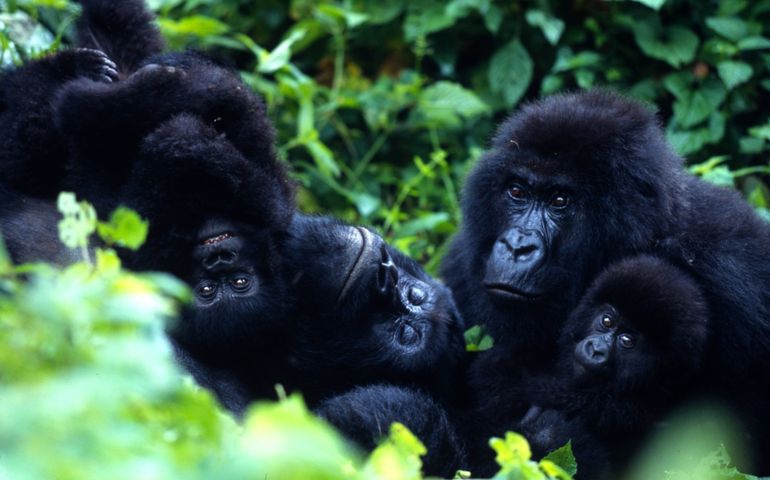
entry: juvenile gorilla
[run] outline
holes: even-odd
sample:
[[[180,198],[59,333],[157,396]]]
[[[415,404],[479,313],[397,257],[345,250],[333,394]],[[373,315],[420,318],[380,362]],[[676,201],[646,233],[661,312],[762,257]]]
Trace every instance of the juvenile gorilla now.
[[[621,468],[647,433],[672,409],[678,406],[700,371],[709,335],[709,316],[705,298],[693,279],[664,260],[650,256],[639,256],[623,260],[610,266],[598,276],[568,320],[560,342],[562,355],[554,372],[529,378],[518,387],[503,394],[509,397],[504,412],[492,413],[498,404],[488,404],[489,411],[476,411],[483,418],[495,418],[475,441],[478,452],[487,455],[480,472],[494,471],[493,456],[483,445],[490,435],[500,436],[507,428],[519,431],[528,437],[536,454],[543,455],[572,440],[583,478],[596,478],[609,472],[607,467]]]
[[[362,227],[351,227],[327,218],[298,215],[293,222],[291,234],[284,250],[287,260],[287,270],[292,273],[291,288],[301,296],[292,362],[297,374],[293,387],[301,391],[311,406],[324,399],[357,386],[387,382],[425,390],[440,398],[448,398],[464,349],[463,324],[448,289],[427,275],[417,263],[391,248],[377,235]]]
[[[653,113],[639,103],[607,92],[593,91],[551,97],[524,107],[501,124],[490,148],[467,179],[463,200],[464,222],[441,269],[467,322],[485,324],[497,341],[495,348],[479,356],[471,367],[471,383],[496,385],[495,372],[510,371],[498,380],[513,388],[531,371],[549,365],[556,356],[558,332],[589,281],[605,266],[627,255],[649,252],[667,259],[691,275],[701,287],[710,308],[713,334],[709,338],[698,388],[715,394],[739,409],[754,430],[757,453],[768,447],[767,410],[763,405],[770,392],[770,290],[764,287],[770,279],[770,229],[734,191],[710,185],[685,173],[681,159],[668,146]],[[770,465],[760,466],[766,472]]]

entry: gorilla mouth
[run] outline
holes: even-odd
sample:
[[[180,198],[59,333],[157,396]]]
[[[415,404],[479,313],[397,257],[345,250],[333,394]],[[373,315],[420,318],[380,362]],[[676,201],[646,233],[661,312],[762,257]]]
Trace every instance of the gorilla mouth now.
[[[531,302],[542,300],[545,295],[538,292],[531,292],[518,289],[506,284],[498,283],[484,283],[484,286],[490,294],[503,298],[513,300]]]
[[[360,247],[355,259],[348,271],[345,279],[336,300],[337,304],[341,303],[348,293],[357,278],[360,274],[364,264],[363,259],[368,256],[366,254],[370,248],[370,244],[373,244],[372,238],[372,233],[366,229],[361,227],[353,227],[355,231],[357,231],[360,237]]]
[[[202,245],[212,245],[220,243],[234,236],[231,232],[223,232],[210,237],[205,238],[199,242]]]

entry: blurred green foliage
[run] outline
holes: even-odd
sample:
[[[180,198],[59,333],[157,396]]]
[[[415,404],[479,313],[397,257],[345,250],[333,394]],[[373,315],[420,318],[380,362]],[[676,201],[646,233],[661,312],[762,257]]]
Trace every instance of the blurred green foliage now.
[[[766,105],[770,104],[770,0],[517,1],[485,0],[262,0],[150,0],[172,48],[199,47],[212,51],[238,68],[249,85],[265,97],[279,132],[280,153],[289,161],[302,188],[300,198],[303,210],[330,213],[349,221],[374,226],[399,248],[422,261],[433,272],[459,220],[458,191],[467,169],[483,150],[495,125],[521,101],[563,90],[608,85],[657,105],[668,136],[677,150],[696,165],[720,157],[716,180],[739,187],[754,206],[765,210],[770,194],[766,184],[770,131]],[[0,15],[0,45],[4,64],[66,45],[77,9],[70,0],[1,0],[5,10]]]

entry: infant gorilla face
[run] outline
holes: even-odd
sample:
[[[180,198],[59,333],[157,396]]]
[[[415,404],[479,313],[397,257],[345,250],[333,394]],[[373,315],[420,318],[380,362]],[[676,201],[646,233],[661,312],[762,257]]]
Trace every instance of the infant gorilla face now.
[[[268,232],[239,222],[217,219],[207,222],[199,232],[193,252],[193,268],[190,279],[194,297],[192,308],[187,312],[175,334],[185,343],[198,343],[207,350],[216,351],[241,346],[246,350],[258,348],[265,343],[276,342],[290,330],[289,320],[292,304],[279,271],[279,257],[276,253],[275,240]]]
[[[326,218],[297,216],[292,224],[289,243],[290,269],[294,274],[290,288],[299,294],[301,314],[298,359],[301,368],[314,371],[320,377],[328,374],[341,383],[359,384],[370,380],[404,382],[431,383],[455,365],[462,351],[462,323],[448,289],[428,276],[416,263],[387,246],[381,238],[365,228],[347,226]]]

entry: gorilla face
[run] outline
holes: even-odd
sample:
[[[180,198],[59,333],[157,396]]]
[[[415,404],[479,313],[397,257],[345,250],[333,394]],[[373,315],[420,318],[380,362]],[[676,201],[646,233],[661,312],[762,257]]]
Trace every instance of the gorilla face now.
[[[234,353],[241,349],[245,351],[270,343],[279,343],[291,327],[289,320],[292,301],[280,274],[274,239],[266,232],[252,226],[228,220],[216,219],[207,222],[199,233],[193,253],[194,269],[189,282],[193,289],[194,303],[172,334],[185,344],[197,351],[219,352],[223,350]]]
[[[660,389],[676,383],[696,371],[702,359],[708,335],[708,311],[700,289],[688,275],[661,259],[649,256],[637,256],[613,264],[598,276],[571,317],[566,328],[567,343],[562,351],[568,352],[566,364],[574,367],[574,378],[580,383],[610,385],[615,391],[633,391],[656,384],[653,388]]]
[[[496,300],[520,302],[538,302],[549,298],[569,280],[559,251],[560,241],[570,227],[579,207],[569,185],[545,179],[523,166],[505,172],[508,179],[500,184],[494,201],[499,203],[498,207],[501,211],[499,236],[495,238],[487,257],[482,284],[488,293]]]
[[[293,258],[291,270],[297,272],[292,284],[302,298],[299,340],[296,356],[300,368],[311,382],[301,389],[308,395],[339,391],[358,384],[383,381],[438,386],[446,383],[462,352],[462,322],[457,312],[448,289],[429,277],[416,263],[387,246],[381,238],[365,228],[345,226],[328,219],[297,216],[292,226],[291,245],[287,250]]]

